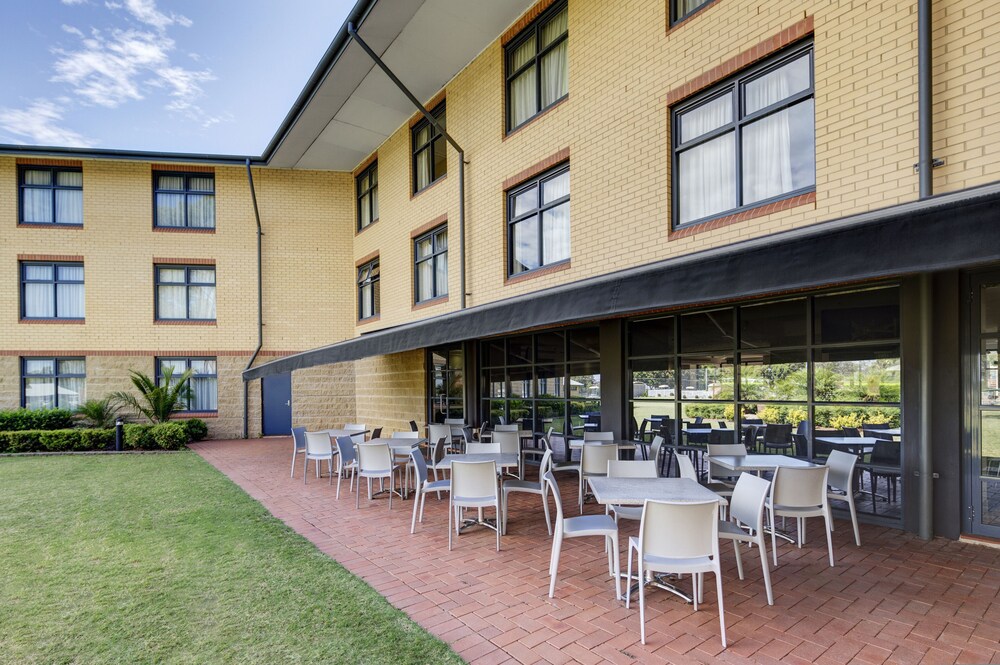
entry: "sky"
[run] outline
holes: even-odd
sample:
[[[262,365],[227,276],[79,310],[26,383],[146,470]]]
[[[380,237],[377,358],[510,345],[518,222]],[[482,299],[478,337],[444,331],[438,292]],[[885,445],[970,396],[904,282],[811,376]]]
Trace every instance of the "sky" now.
[[[0,143],[257,156],[262,153],[338,31],[356,0],[3,0],[0,5],[0,111]]]

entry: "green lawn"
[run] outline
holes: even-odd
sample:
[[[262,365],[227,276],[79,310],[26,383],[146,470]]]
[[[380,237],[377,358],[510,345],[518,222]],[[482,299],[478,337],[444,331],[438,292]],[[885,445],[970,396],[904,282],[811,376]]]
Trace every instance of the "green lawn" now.
[[[365,584],[273,517],[259,504],[192,452],[169,455],[85,456],[0,459],[0,663],[461,663],[457,655],[406,617]]]

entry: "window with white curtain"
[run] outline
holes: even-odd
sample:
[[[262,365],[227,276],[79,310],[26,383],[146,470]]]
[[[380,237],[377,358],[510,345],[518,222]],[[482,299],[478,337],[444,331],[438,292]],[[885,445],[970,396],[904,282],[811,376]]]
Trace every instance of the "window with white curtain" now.
[[[414,295],[417,303],[448,295],[448,277],[447,226],[445,225],[415,239],[414,244],[415,268],[415,282]]]
[[[183,412],[213,412],[218,410],[218,382],[217,359],[213,357],[193,358],[156,358],[156,377],[158,385],[174,385],[186,371],[191,370],[192,373],[188,383],[188,395],[184,403]]]
[[[356,178],[357,213],[358,217],[357,228],[360,231],[379,219],[378,188],[378,165],[377,160],[362,171]]]
[[[694,14],[704,7],[712,3],[715,0],[669,0],[670,10],[670,21],[672,25],[685,19]]]
[[[155,201],[154,218],[154,226],[169,228],[215,229],[215,178],[213,173],[177,173],[153,172]]]
[[[558,2],[549,8],[505,47],[505,60],[507,115],[507,131],[513,130],[565,97],[568,93],[568,11],[566,2]]]
[[[86,381],[85,358],[26,358],[21,361],[21,405],[28,409],[49,409],[53,408],[74,409],[86,401],[85,387]]]
[[[20,224],[45,224],[79,226],[83,224],[83,181],[82,170],[78,168],[63,168],[39,166],[24,166],[19,169],[20,177]]]
[[[157,320],[216,320],[216,272],[213,266],[155,265],[156,315]]]
[[[512,276],[570,259],[570,173],[568,164],[564,164],[526,182],[507,192],[508,246],[508,275]]]
[[[358,288],[358,319],[362,320],[378,316],[380,311],[380,269],[379,260],[375,259],[359,267],[357,280]]]
[[[813,48],[810,42],[768,60],[705,92],[673,109],[673,218],[675,227],[680,227],[815,190],[815,158]]]
[[[84,269],[83,263],[49,263],[21,262],[21,319],[74,319],[81,320],[85,318]]]
[[[412,168],[413,176],[413,193],[418,192],[447,174],[446,138],[425,118],[413,126],[411,131],[413,160]],[[446,130],[446,107],[445,102],[441,102],[429,114]]]

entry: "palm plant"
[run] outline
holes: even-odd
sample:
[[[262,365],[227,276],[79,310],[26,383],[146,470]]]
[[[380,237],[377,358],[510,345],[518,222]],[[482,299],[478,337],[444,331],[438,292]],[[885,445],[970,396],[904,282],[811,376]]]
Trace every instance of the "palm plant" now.
[[[99,400],[89,400],[79,406],[74,413],[75,418],[92,427],[105,429],[113,428],[121,407],[113,397],[109,396]]]
[[[193,395],[189,383],[192,374],[191,370],[184,371],[175,381],[173,377],[173,369],[169,367],[163,368],[162,385],[158,385],[154,379],[140,372],[130,370],[130,379],[138,392],[138,396],[124,391],[114,392],[111,398],[134,415],[142,416],[154,423],[167,422],[172,414],[184,408]]]

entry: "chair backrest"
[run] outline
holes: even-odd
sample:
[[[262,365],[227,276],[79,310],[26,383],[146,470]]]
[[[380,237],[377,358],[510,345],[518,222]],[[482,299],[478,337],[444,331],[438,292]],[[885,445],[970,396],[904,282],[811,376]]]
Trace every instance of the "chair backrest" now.
[[[615,439],[614,432],[606,431],[595,431],[585,430],[583,434],[583,439],[585,442],[594,441],[612,441]]]
[[[344,427],[345,430],[350,431],[356,431],[360,433],[356,434],[352,434],[351,437],[355,443],[365,443],[365,434],[364,432],[367,428],[364,423],[347,423]]]
[[[694,420],[694,424],[702,424],[703,422],[703,417],[701,416],[697,416]]]
[[[553,454],[551,449],[546,449],[541,460],[539,470],[540,477],[552,469],[552,460]]]
[[[383,427],[376,427],[372,432],[372,438],[374,439],[381,438],[382,431]]]
[[[426,462],[420,450],[418,449],[413,449],[410,453],[411,460],[417,477],[417,489],[422,488],[428,479],[427,467]]]
[[[452,497],[456,499],[469,499],[498,498],[498,486],[496,470],[496,465],[494,461],[475,462],[462,462],[456,461],[451,464],[451,475]]]
[[[467,426],[462,428],[462,436],[466,444],[475,441],[475,438],[472,427]]]
[[[329,434],[325,432],[305,432],[305,438],[307,454],[312,455],[332,455],[332,442]]]
[[[548,490],[552,493],[556,509],[556,516],[555,523],[557,529],[561,530],[564,517],[562,506],[561,497],[558,484],[551,470],[542,474],[541,478],[542,482],[548,486]]]
[[[675,456],[677,463],[680,478],[686,478],[698,482],[698,475],[690,458],[684,454],[679,453]]]
[[[499,416],[498,419],[498,424],[502,425],[506,425],[507,424],[506,417],[504,416]]]
[[[788,423],[786,424],[769,424],[765,426],[764,435],[764,443],[775,443],[786,444],[791,441],[792,424]]]
[[[339,452],[338,461],[338,467],[342,470],[356,460],[356,448],[353,439],[349,436],[341,436],[336,438],[336,444]]]
[[[728,425],[726,421],[717,421],[718,426],[719,428],[724,430],[728,428]]]
[[[863,425],[863,429],[868,430],[881,430],[890,429],[890,425],[887,423],[867,423]]]
[[[499,452],[509,454],[518,454],[520,449],[520,439],[518,431],[501,431],[499,430],[494,432],[492,441],[499,447]]]
[[[582,473],[595,475],[605,475],[607,471],[608,462],[612,460],[617,460],[618,456],[618,449],[617,445],[607,445],[599,443],[586,443],[582,446],[581,453],[581,469]]]
[[[296,450],[305,449],[306,445],[305,438],[306,427],[294,427],[291,431]]]
[[[748,449],[756,447],[756,440],[759,427],[755,425],[751,425],[744,428],[742,434],[743,443]]]
[[[516,432],[520,430],[520,425],[516,423],[511,424],[499,424],[494,427],[494,432]]]
[[[901,445],[899,441],[887,441],[884,443],[877,444],[873,450],[870,458],[872,463],[887,466],[899,466],[901,462]]]
[[[708,433],[708,445],[733,444],[736,440],[734,431],[722,428],[724,429],[714,429]]]
[[[808,436],[810,427],[809,426],[809,420],[801,420],[797,425],[796,432],[794,433],[801,435]]]
[[[842,427],[842,436],[852,438],[857,438],[861,437],[861,430],[856,427]]]
[[[651,460],[647,461],[641,460],[616,460],[608,460],[607,473],[608,477],[629,478],[656,478],[658,473],[655,461]]]
[[[658,470],[660,467],[660,456],[663,454],[666,441],[661,435],[655,435],[651,443],[649,453],[649,459],[656,463]]]
[[[827,457],[833,449],[832,445],[820,441],[819,438],[830,437],[838,437],[842,436],[842,431],[832,428],[815,428],[813,432],[813,458]]]
[[[729,509],[730,516],[742,524],[759,531],[763,529],[763,514],[766,498],[771,486],[770,482],[758,476],[744,472],[740,475],[732,494]]]
[[[432,462],[435,466],[444,458],[447,452],[448,437],[441,437],[432,443],[431,458]],[[416,447],[414,450],[420,451]]]
[[[839,490],[848,491],[852,491],[854,470],[856,464],[858,460],[857,456],[843,451],[835,450],[830,452],[825,464],[829,469],[827,484]]]
[[[637,423],[635,418],[633,416],[632,421],[632,430],[634,438],[638,440],[643,440],[646,432],[649,421],[645,419],[642,421],[641,425]]]
[[[719,553],[718,528],[719,502],[715,500],[689,503],[652,501],[647,499],[644,504],[639,530],[639,548],[643,555],[650,555],[673,559],[681,559],[711,556],[717,557]]]
[[[417,423],[413,420],[412,419],[409,423],[409,424],[411,431],[416,432],[420,431],[419,430]]]
[[[796,468],[780,467],[775,470],[772,486],[772,503],[777,506],[798,507],[814,507],[826,504],[827,484],[829,469],[826,465],[808,468]]]
[[[392,433],[391,439],[419,439],[419,432],[415,431],[397,431]]]
[[[466,443],[465,454],[496,454],[500,453],[500,445],[495,441],[489,443],[475,442]]]
[[[438,441],[441,438],[451,439],[451,429],[450,425],[442,424],[430,424],[428,427],[428,440],[434,442]]]
[[[387,474],[390,472],[392,465],[392,458],[390,449],[388,444],[375,444],[367,443],[357,445],[358,461],[359,469],[361,473],[378,473],[383,472]]]

